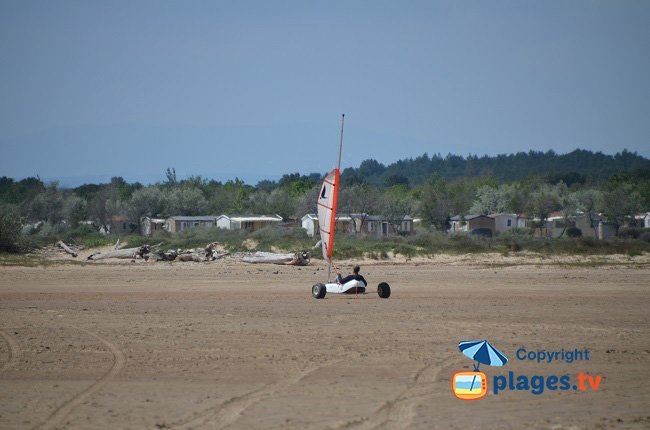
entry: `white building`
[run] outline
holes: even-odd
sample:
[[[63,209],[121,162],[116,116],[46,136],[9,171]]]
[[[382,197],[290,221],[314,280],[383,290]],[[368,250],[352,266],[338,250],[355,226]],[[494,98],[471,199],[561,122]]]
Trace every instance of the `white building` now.
[[[319,225],[318,216],[315,214],[307,214],[301,218],[301,224],[302,228],[306,230],[308,236],[312,237],[319,234]],[[353,219],[348,215],[337,215],[336,219],[335,228],[335,232],[345,232],[352,233],[354,232]]]
[[[165,219],[161,218],[143,217],[140,224],[141,230],[141,235],[145,236],[149,236],[165,229]]]
[[[305,214],[301,219],[301,226],[306,232],[309,237],[312,237],[318,234],[319,230],[319,225],[318,218],[316,214]]]
[[[206,228],[214,227],[216,223],[216,216],[174,216],[169,218],[165,222],[164,229],[171,233],[183,231],[189,228],[201,227]]]
[[[634,216],[635,220],[635,224],[637,227],[646,228],[650,228],[650,212],[649,212],[642,214],[638,214]]]
[[[395,227],[399,233],[411,234],[413,231],[414,219],[408,215],[404,217],[399,226],[392,226],[384,217],[365,214],[351,214],[347,215],[337,215],[335,228],[337,232],[355,233],[361,233],[380,237],[389,235],[395,232],[393,227]],[[301,227],[306,230],[308,236],[313,237],[319,233],[319,224],[317,214],[307,214],[301,218]]]
[[[273,225],[279,225],[283,220],[281,216],[277,215],[221,215],[216,219],[216,224],[218,228],[230,230],[241,230],[254,231]]]
[[[602,240],[603,239],[611,238],[616,236],[616,229],[613,223],[605,221],[598,221],[598,227],[597,231],[598,235],[598,239]]]
[[[525,218],[521,217],[516,214],[502,213],[496,214],[491,214],[487,216],[494,219],[495,223],[495,232],[500,233],[516,228],[526,228],[526,222]]]

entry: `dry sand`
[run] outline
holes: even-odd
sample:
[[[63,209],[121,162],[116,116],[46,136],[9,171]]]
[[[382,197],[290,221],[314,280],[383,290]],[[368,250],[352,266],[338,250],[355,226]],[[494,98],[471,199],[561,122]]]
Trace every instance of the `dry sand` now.
[[[521,258],[493,256],[437,257],[418,261],[364,264],[362,270],[372,285],[388,280],[394,293],[388,301],[371,294],[356,297],[329,295],[323,300],[312,299],[309,288],[327,275],[323,266],[296,267],[246,265],[229,259],[208,264],[188,263],[57,264],[45,267],[0,267],[0,428],[134,428],[330,429],[533,428],[560,429],[650,427],[650,265],[647,257],[611,259],[612,265],[602,266],[602,260]],[[480,366],[488,376],[489,395],[478,401],[456,400],[451,391],[452,373],[472,369],[472,362],[458,351],[459,340],[488,339],[511,359],[504,367]],[[586,373],[603,376],[598,391],[547,391],[537,396],[528,391],[504,390],[496,396],[492,391],[493,377],[511,372],[529,377]],[[518,360],[515,353],[520,346],[530,350],[590,349],[589,361],[541,364]]]

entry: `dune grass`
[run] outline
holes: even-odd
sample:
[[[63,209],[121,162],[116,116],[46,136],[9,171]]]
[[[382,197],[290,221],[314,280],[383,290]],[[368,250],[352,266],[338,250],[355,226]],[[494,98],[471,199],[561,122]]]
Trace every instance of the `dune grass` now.
[[[566,237],[553,239],[534,237],[527,231],[516,231],[490,238],[462,234],[452,235],[433,230],[420,229],[411,235],[394,235],[382,238],[361,234],[337,233],[334,254],[335,259],[369,258],[378,260],[387,259],[391,255],[410,257],[440,254],[465,254],[498,253],[509,255],[524,251],[545,255],[600,255],[617,254],[635,256],[650,252],[650,242],[641,238],[630,237],[601,240],[585,237]],[[322,258],[320,248],[312,249],[318,240],[317,236],[311,239],[302,228],[295,227],[269,227],[253,232],[207,228],[192,228],[179,233],[160,232],[150,237],[132,235],[121,238],[122,242],[127,242],[129,247],[161,243],[163,249],[184,249],[202,247],[209,243],[217,242],[230,252],[257,250],[264,251],[276,250],[289,252],[311,250],[313,258]],[[91,229],[81,228],[45,235],[34,235],[26,237],[24,249],[32,249],[52,244],[61,239],[68,243],[84,246],[88,248],[115,244],[117,237],[100,235]],[[5,258],[6,264],[13,264],[11,258]],[[30,260],[25,260],[25,264],[37,264]]]

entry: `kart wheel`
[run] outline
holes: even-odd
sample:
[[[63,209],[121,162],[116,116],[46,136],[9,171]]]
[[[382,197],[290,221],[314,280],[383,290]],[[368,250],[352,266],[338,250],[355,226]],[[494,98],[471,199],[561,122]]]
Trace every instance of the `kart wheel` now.
[[[390,297],[391,293],[391,290],[389,284],[385,282],[383,282],[378,285],[377,290],[378,296],[385,299]]]
[[[327,291],[325,285],[321,283],[318,283],[312,286],[312,296],[317,299],[321,299],[325,297]]]

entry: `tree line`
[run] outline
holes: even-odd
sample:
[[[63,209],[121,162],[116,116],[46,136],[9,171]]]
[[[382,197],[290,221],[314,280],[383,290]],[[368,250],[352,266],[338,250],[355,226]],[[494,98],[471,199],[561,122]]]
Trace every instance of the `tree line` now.
[[[604,214],[617,225],[622,225],[626,217],[650,209],[650,160],[627,151],[611,156],[596,152],[578,150],[561,156],[552,152],[530,152],[491,157],[429,156],[425,154],[414,159],[402,160],[387,166],[371,159],[363,161],[357,168],[349,168],[342,171],[338,213],[363,213],[383,215],[397,226],[406,215],[422,218],[424,224],[440,230],[446,229],[450,216],[468,214],[521,213],[544,220],[551,212],[560,211],[568,216],[578,211]],[[64,188],[32,177],[20,180],[0,177],[0,247],[7,249],[18,234],[33,234],[29,226],[39,223],[35,228],[42,235],[54,234],[90,221],[96,226],[108,226],[113,215],[122,215],[137,223],[144,216],[244,214],[278,214],[286,219],[297,219],[308,213],[316,212],[316,200],[323,173],[285,174],[278,181],[262,180],[254,186],[237,179],[221,182],[198,176],[178,179],[174,168],[168,168],[163,181],[149,185],[128,182],[119,176],[107,183],[82,185],[74,188]]]

